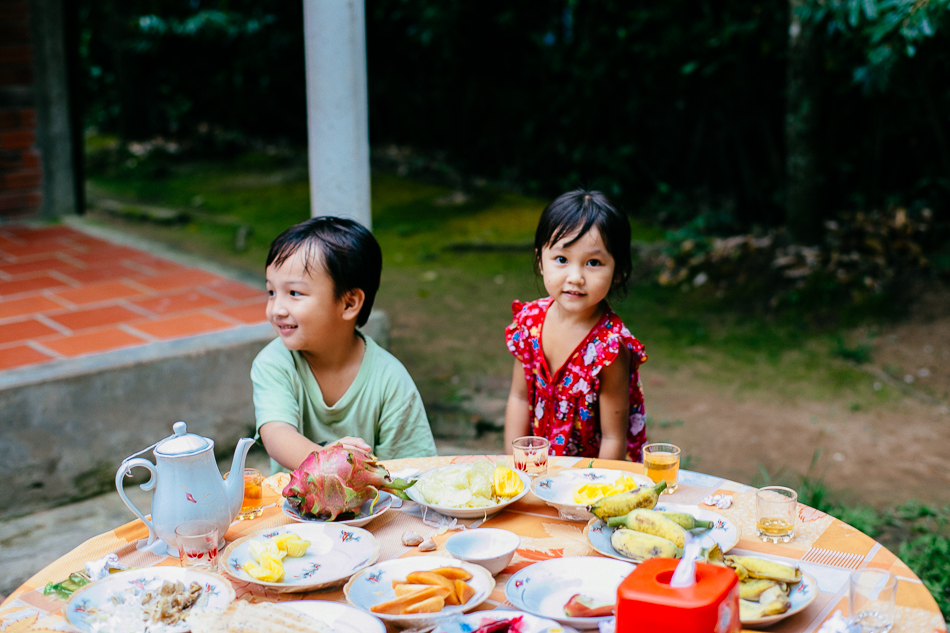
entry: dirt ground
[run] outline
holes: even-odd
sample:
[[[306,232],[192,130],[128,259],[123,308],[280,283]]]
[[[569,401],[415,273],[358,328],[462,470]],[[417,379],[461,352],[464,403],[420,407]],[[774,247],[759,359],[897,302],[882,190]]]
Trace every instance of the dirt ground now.
[[[927,297],[903,322],[873,330],[861,329],[848,333],[852,344],[868,344],[870,360],[855,373],[862,389],[881,397],[857,402],[848,395],[818,399],[804,394],[790,400],[787,389],[767,384],[751,391],[711,382],[698,366],[681,365],[676,368],[650,362],[641,369],[650,421],[647,432],[651,441],[670,441],[682,447],[691,469],[756,485],[781,482],[795,486],[803,475],[822,480],[836,501],[888,509],[912,499],[940,506],[950,504],[950,352],[950,296]],[[444,428],[439,450],[489,452],[502,449],[501,434],[491,429],[490,423],[501,424],[510,376],[510,360],[504,358],[504,370],[472,377],[446,360],[445,376],[461,383],[456,393],[462,401],[455,413],[462,425],[474,421],[483,427],[481,437],[451,438],[451,424]],[[392,310],[395,353],[411,347],[418,353],[434,343],[432,332],[437,326],[414,310]],[[460,350],[478,346],[479,332],[458,333],[455,341]],[[430,411],[430,418],[437,422],[446,412]]]

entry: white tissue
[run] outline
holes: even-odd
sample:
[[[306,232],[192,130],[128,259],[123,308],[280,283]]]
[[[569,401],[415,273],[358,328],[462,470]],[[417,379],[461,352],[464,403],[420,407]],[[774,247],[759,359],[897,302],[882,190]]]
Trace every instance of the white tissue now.
[[[728,509],[732,504],[733,498],[729,495],[709,495],[704,498],[702,502],[703,504],[719,508],[720,509]]]
[[[838,609],[822,626],[817,633],[860,633],[861,629],[860,625],[854,624],[848,619],[843,617]]]
[[[688,531],[685,536],[686,540],[683,557],[676,567],[670,582],[670,586],[674,588],[685,588],[695,585],[696,579],[695,564],[697,559],[701,553],[701,541],[694,538]]]
[[[116,554],[112,553],[100,559],[86,562],[85,569],[87,574],[93,582],[100,580],[108,576],[113,569],[120,570],[126,570],[126,566],[120,563]]]
[[[602,621],[598,623],[599,633],[615,633],[616,620],[613,616],[607,620]]]

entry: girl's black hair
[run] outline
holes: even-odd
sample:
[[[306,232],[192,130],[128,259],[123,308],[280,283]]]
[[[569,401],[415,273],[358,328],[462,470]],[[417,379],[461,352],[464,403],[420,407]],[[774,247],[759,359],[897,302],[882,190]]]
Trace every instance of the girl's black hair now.
[[[615,208],[602,192],[579,189],[563,194],[550,203],[543,211],[535,234],[535,269],[540,272],[541,252],[544,247],[550,246],[569,236],[575,236],[565,245],[570,246],[586,234],[592,227],[596,227],[608,251],[615,260],[615,270],[611,293],[618,292],[623,294],[632,271],[629,222],[626,216]]]
[[[336,299],[340,298],[344,293],[357,288],[363,291],[365,298],[360,312],[357,317],[357,326],[364,326],[369,317],[380,283],[382,260],[381,248],[372,233],[362,225],[350,219],[328,216],[314,217],[290,228],[278,236],[271,245],[265,265],[279,267],[298,250],[304,249],[304,270],[309,274],[321,258],[325,270],[333,280]]]

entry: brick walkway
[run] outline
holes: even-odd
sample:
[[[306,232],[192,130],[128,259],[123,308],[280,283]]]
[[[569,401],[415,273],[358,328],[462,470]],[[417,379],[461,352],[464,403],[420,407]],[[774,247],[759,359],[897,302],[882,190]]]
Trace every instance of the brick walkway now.
[[[136,249],[112,243],[64,226],[34,228],[9,224],[0,228],[0,370],[47,362],[229,329],[242,325],[264,323],[265,290],[164,259]]]

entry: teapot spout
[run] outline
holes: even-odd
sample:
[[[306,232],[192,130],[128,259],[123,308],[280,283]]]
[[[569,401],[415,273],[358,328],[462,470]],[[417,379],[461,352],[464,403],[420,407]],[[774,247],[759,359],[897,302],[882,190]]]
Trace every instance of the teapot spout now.
[[[230,469],[230,474],[225,482],[229,504],[230,517],[232,521],[240,513],[244,496],[244,477],[243,475],[248,452],[254,440],[250,438],[241,438],[237,444]]]

